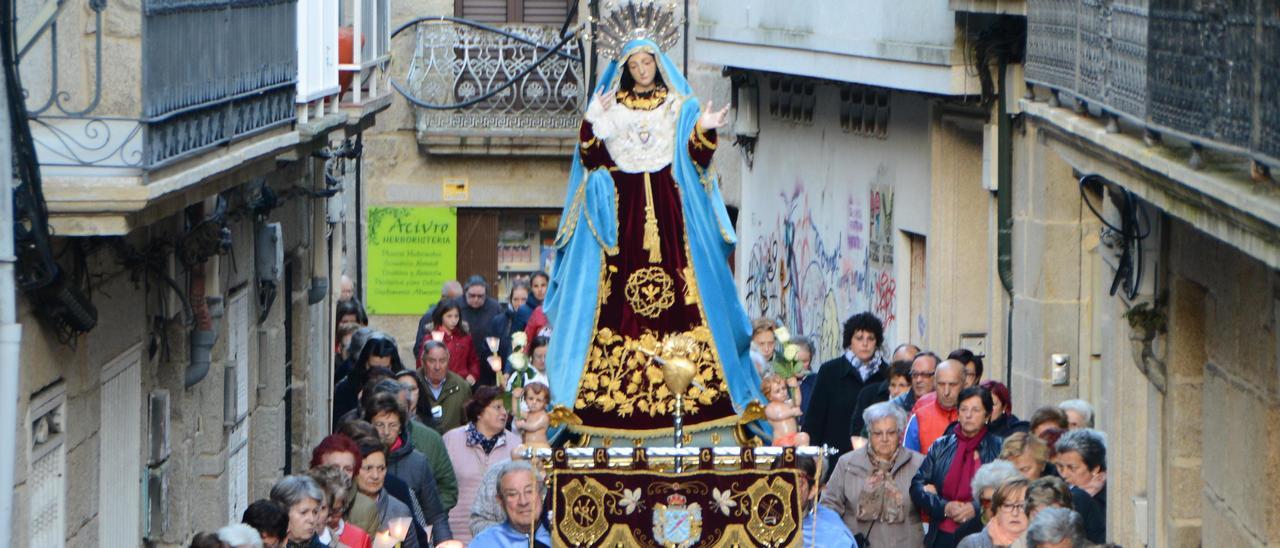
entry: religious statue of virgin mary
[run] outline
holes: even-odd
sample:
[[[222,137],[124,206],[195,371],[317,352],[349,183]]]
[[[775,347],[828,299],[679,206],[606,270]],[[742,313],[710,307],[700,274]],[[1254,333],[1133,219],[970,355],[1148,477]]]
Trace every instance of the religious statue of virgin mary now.
[[[555,242],[556,266],[543,308],[554,328],[547,361],[555,415],[575,433],[624,441],[672,434],[675,399],[665,384],[659,358],[682,357],[696,365],[695,377],[684,396],[683,431],[690,433],[740,425],[753,418],[748,406],[762,403],[759,377],[749,358],[750,324],[735,289],[728,259],[736,241],[715,175],[709,168],[728,109],[714,110],[710,101],[703,107],[674,63],[663,53],[678,37],[671,12],[654,4],[633,1],[604,19],[597,36],[601,59],[612,59],[603,70],[584,116],[568,183],[566,203]]]

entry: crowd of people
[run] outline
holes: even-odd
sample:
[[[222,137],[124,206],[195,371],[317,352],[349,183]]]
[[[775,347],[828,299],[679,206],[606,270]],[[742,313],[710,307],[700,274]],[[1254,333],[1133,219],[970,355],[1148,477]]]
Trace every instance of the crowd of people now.
[[[336,311],[333,406],[333,432],[313,448],[308,471],[278,479],[268,498],[251,502],[239,523],[193,537],[191,547],[322,547],[377,548],[390,547],[531,546],[551,546],[547,528],[533,529],[542,508],[542,485],[529,461],[519,460],[525,446],[545,446],[545,408],[549,398],[545,369],[549,329],[540,308],[550,277],[540,272],[514,283],[504,304],[489,296],[489,283],[479,276],[444,284],[440,300],[423,315],[414,342],[412,363],[402,361],[397,340],[391,334],[371,328],[350,281],[344,277]],[[508,401],[517,403],[514,417]]]
[[[280,478],[266,498],[249,504],[242,522],[194,537],[191,547],[238,547],[531,546],[551,546],[539,473],[523,457],[525,447],[546,447],[548,396],[545,356],[551,332],[541,308],[549,278],[539,273],[513,284],[504,304],[491,297],[487,281],[477,276],[444,285],[439,301],[422,316],[414,342],[412,367],[402,362],[394,336],[368,327],[367,317],[345,279],[337,313],[332,433],[312,449],[309,471]],[[883,358],[883,326],[874,315],[862,312],[843,324],[844,353],[815,367],[816,345],[764,319],[753,322],[752,359],[763,379],[776,445],[828,445],[839,452],[830,459],[799,459],[801,499],[806,501],[805,546],[1082,547],[1105,542],[1106,440],[1094,429],[1090,404],[1076,399],[1037,409],[1027,421],[1013,415],[1010,390],[1000,382],[983,379],[983,357],[962,349],[940,356],[905,343]]]
[[[898,345],[885,360],[880,351],[884,341],[883,324],[869,312],[851,316],[843,325],[843,354],[814,367],[814,343],[803,337],[793,337],[766,319],[753,324],[752,357],[767,386],[792,385],[802,429],[810,444],[834,447],[839,454],[821,463],[830,472],[810,475],[825,479],[816,503],[830,512],[812,512],[820,546],[858,545],[943,548],[1012,547],[1052,548],[1103,545],[1106,538],[1106,437],[1093,428],[1093,407],[1078,399],[1036,409],[1028,421],[1014,416],[1011,391],[1001,382],[984,378],[983,357],[961,348],[943,357],[910,344]]]

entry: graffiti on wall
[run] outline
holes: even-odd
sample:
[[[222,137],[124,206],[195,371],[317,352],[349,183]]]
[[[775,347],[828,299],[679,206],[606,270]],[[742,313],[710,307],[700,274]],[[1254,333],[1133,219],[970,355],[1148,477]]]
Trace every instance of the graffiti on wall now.
[[[779,320],[793,332],[813,337],[819,350],[815,359],[829,359],[841,351],[842,322],[853,312],[871,310],[885,322],[887,340],[892,338],[891,330],[895,315],[897,281],[893,269],[893,188],[888,186],[873,186],[864,209],[861,193],[851,192],[842,201],[827,188],[813,189],[803,181],[798,180],[779,194],[779,208],[774,219],[765,218],[751,243],[746,275],[745,297],[748,313],[753,317],[767,317]],[[833,208],[830,203],[842,204]]]
[[[869,244],[867,254],[869,269],[874,272],[874,286],[869,295],[872,311],[888,325],[895,320],[896,300],[896,283],[893,270],[894,253],[893,210],[893,188],[885,186],[871,186],[870,191]]]

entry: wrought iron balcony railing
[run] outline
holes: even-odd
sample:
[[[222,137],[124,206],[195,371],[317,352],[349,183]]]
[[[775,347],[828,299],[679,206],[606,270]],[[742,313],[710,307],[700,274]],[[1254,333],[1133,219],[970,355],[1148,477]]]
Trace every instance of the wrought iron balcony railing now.
[[[1167,134],[1188,140],[1195,148],[1206,147],[1245,155],[1269,167],[1280,166],[1280,10],[1274,0],[1236,0],[1229,2],[1188,2],[1172,0],[1028,0],[1028,31],[1025,76],[1028,83],[1043,86],[1099,109],[1107,116],[1126,119],[1145,128],[1152,138]]]
[[[572,58],[580,58],[579,44],[575,41],[565,44],[560,55],[553,55],[522,78],[518,75],[537,59],[547,54],[547,45],[559,43],[558,27],[533,25],[505,25],[497,28],[528,40],[523,41],[502,34],[445,22],[424,22],[417,25],[416,49],[408,75],[408,85],[417,98],[432,104],[458,104],[483,96],[519,77],[518,82],[487,99],[468,107],[451,110],[417,109],[417,128],[420,142],[430,151],[440,153],[564,154],[570,151],[576,138],[586,88],[581,64]]]
[[[23,59],[24,79],[49,67],[49,74],[31,80],[40,82],[27,105],[33,117],[32,130],[41,164],[51,167],[134,172],[151,171],[207,150],[294,122],[297,73],[297,0],[143,0],[141,17],[132,21],[124,11],[117,23],[127,26],[135,21],[141,35],[140,48],[122,50],[110,60],[116,71],[135,71],[141,78],[112,78],[113,87],[103,90],[102,37],[107,30],[101,23],[107,2],[88,1],[96,22],[94,50],[65,53],[69,59],[85,58],[90,51],[97,61],[95,82],[82,86],[63,86],[58,80],[59,30],[54,22],[45,33],[47,60]],[[63,101],[72,96],[92,97],[86,109],[69,108]]]

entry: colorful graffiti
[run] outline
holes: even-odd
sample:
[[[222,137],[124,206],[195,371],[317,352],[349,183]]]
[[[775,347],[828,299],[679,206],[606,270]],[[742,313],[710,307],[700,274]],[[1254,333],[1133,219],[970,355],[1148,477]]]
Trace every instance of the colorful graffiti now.
[[[896,318],[896,283],[893,270],[893,187],[874,187],[870,194],[870,208],[864,209],[858,193],[851,193],[841,202],[826,189],[811,193],[804,182],[797,180],[788,191],[780,192],[776,219],[761,219],[750,249],[744,290],[748,313],[753,317],[769,317],[779,320],[795,333],[803,333],[814,338],[819,350],[817,359],[827,359],[838,354],[842,346],[841,333],[843,320],[854,311],[871,310],[886,323],[886,337],[892,339],[891,327]],[[842,203],[843,207],[830,208],[829,203]],[[873,249],[876,253],[875,261],[870,261]]]

